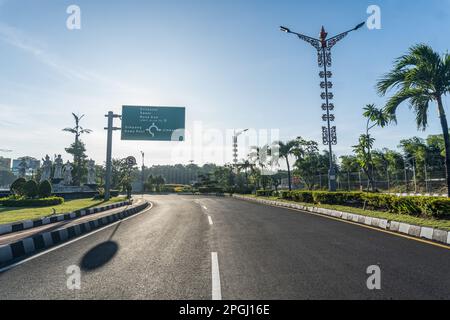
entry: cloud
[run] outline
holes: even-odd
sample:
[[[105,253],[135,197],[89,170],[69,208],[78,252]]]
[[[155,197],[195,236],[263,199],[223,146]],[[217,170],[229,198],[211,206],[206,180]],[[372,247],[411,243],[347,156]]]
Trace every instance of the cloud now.
[[[146,91],[135,86],[131,86],[106,76],[102,75],[91,70],[86,70],[82,68],[77,68],[64,62],[57,56],[49,54],[44,48],[43,44],[39,43],[34,39],[32,39],[20,30],[14,27],[1,23],[0,24],[0,40],[33,56],[37,60],[67,78],[72,79],[90,82],[110,88],[112,88],[131,93],[141,93]]]

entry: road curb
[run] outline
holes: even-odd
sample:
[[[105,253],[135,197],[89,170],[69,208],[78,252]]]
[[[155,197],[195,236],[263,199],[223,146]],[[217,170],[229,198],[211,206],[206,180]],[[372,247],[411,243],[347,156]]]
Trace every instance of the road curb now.
[[[135,214],[145,209],[150,205],[146,200],[144,203],[113,214],[90,221],[54,231],[38,234],[32,237],[26,238],[17,242],[2,246],[0,246],[0,267],[12,261],[28,255],[34,253],[41,251],[62,243],[99,228],[126,218]]]
[[[239,195],[233,195],[233,198],[253,202],[274,206],[285,208],[289,208],[301,210],[307,212],[311,212],[333,217],[339,219],[350,221],[355,223],[362,224],[381,229],[408,235],[412,237],[425,239],[441,243],[446,245],[450,245],[450,232],[429,227],[423,227],[395,221],[372,217],[355,214],[328,209],[315,207],[309,207],[298,204],[272,200],[253,198],[251,198]]]
[[[92,214],[98,213],[117,208],[132,204],[128,199],[127,201],[120,202],[105,206],[101,207],[97,207],[88,209],[77,210],[73,212],[56,215],[49,217],[44,217],[39,219],[16,222],[8,224],[0,224],[0,235],[4,235],[29,229],[45,225],[62,221],[66,221]]]

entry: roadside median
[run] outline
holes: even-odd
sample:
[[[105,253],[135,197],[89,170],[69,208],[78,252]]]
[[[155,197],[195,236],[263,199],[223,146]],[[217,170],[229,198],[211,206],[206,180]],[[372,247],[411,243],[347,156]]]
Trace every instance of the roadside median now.
[[[4,266],[10,263],[23,258],[60,244],[77,237],[131,216],[136,214],[150,207],[150,203],[146,201],[138,201],[135,205],[125,208],[122,211],[113,213],[109,215],[105,215],[96,219],[69,226],[64,226],[56,230],[37,234],[6,245],[0,246],[0,266]]]
[[[337,219],[345,220],[354,223],[364,225],[389,231],[407,235],[411,237],[420,238],[448,245],[450,245],[450,232],[436,228],[420,226],[387,219],[378,218],[374,217],[361,215],[352,213],[312,206],[307,206],[293,202],[272,200],[254,197],[239,195],[233,195],[234,198],[242,200],[249,201],[272,206],[297,210],[331,217]]]
[[[97,207],[78,210],[71,212],[45,217],[39,219],[22,221],[6,224],[0,224],[0,235],[3,235],[21,231],[46,225],[63,221],[67,221],[75,219],[89,215],[98,213],[117,208],[129,205],[133,202],[128,200],[104,206]]]

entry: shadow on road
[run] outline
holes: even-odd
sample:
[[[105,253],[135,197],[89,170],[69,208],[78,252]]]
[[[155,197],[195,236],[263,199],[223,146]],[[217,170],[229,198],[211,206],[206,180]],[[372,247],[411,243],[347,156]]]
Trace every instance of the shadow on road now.
[[[119,247],[117,243],[113,241],[106,241],[96,246],[86,253],[83,257],[81,261],[81,269],[85,271],[92,271],[96,269],[100,268],[106,264],[115,256],[117,252]]]

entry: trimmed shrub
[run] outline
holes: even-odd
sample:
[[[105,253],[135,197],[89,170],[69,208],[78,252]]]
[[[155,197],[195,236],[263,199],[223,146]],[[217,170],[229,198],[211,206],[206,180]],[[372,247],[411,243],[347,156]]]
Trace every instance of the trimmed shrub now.
[[[27,181],[23,178],[18,178],[12,183],[10,189],[13,194],[18,195],[24,195],[24,186],[26,182]]]
[[[292,200],[299,202],[308,203],[314,203],[313,192],[311,191],[292,191],[290,196]]]
[[[362,193],[358,192],[334,192],[316,191],[312,192],[314,203],[320,204],[343,205],[357,205],[355,206],[361,205],[362,199]]]
[[[223,193],[223,189],[219,187],[214,187],[210,186],[212,187],[201,187],[197,190],[202,194],[213,193]]]
[[[53,197],[38,199],[28,199],[21,197],[22,198],[10,197],[9,198],[3,199],[0,200],[0,204],[6,207],[43,207],[50,206],[59,205],[64,203],[64,199],[61,197]]]
[[[38,196],[41,198],[47,198],[51,196],[52,191],[52,187],[49,181],[47,180],[45,180],[40,183],[39,182],[38,191]]]
[[[428,216],[431,216],[437,218],[450,218],[450,200],[446,198],[442,198],[424,197],[423,201],[421,203],[422,213]]]
[[[273,193],[273,191],[271,190],[257,190],[256,192],[256,196],[259,197],[271,197]]]
[[[349,192],[306,191],[288,191],[284,190],[279,192],[279,197],[283,199],[291,200],[299,202],[307,203],[350,206],[375,210],[390,212],[396,214],[402,214],[414,216],[420,216],[449,219],[450,217],[450,199],[433,197],[411,196],[399,197],[399,196],[377,193]]]
[[[38,186],[35,180],[30,180],[26,182],[23,187],[24,195],[29,198],[34,198],[38,196]]]
[[[292,192],[288,190],[283,190],[279,191],[279,197],[283,199],[290,200],[292,200]]]

